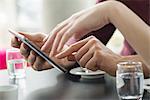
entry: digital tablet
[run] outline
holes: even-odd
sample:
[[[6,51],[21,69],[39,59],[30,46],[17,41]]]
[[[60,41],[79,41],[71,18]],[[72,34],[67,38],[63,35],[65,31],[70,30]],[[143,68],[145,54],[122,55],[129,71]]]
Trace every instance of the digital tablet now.
[[[35,52],[41,57],[45,60],[51,65],[55,68],[65,73],[68,72],[67,70],[58,64],[56,63],[46,55],[46,54],[36,47],[36,45],[34,44],[22,35],[17,32],[16,32],[11,29],[7,30],[21,41],[24,43],[31,49]]]

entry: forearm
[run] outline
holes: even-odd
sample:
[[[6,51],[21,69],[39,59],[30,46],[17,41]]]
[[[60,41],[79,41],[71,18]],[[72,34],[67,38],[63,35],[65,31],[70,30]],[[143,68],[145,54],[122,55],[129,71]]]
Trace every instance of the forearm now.
[[[149,35],[150,31],[150,27],[143,21],[134,13],[132,11],[122,4],[118,2],[114,2],[116,3],[112,3],[111,9],[109,9],[109,11],[108,20],[119,29],[124,36],[135,50],[143,57],[146,62],[147,65],[150,65],[150,34]]]

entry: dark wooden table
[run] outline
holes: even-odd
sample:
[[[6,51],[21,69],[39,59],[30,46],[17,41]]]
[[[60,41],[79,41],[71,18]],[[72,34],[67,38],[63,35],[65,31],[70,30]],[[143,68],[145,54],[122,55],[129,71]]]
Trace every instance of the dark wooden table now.
[[[55,69],[47,70],[48,71],[37,72],[33,70],[30,68],[28,68],[26,72],[27,74],[25,79],[19,79],[10,80],[8,77],[7,70],[4,70],[0,71],[0,85],[13,84],[17,84],[19,88],[19,100],[119,100],[118,96],[117,95],[115,84],[115,78],[108,75],[107,74],[103,77],[96,80],[85,80],[85,79],[79,82],[74,82],[66,78],[64,74],[60,72]],[[143,100],[150,100],[150,95],[149,93],[145,91],[144,94]]]

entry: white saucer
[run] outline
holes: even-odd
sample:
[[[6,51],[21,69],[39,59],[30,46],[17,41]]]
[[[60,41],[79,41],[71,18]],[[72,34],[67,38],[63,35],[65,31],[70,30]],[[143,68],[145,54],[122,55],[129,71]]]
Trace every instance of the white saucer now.
[[[76,75],[80,75],[84,77],[84,78],[88,78],[97,77],[105,74],[105,72],[100,70],[87,72],[83,71],[83,69],[79,67],[75,68],[74,68],[70,70],[70,73]]]
[[[144,89],[148,91],[150,94],[150,79],[145,79],[144,82]]]

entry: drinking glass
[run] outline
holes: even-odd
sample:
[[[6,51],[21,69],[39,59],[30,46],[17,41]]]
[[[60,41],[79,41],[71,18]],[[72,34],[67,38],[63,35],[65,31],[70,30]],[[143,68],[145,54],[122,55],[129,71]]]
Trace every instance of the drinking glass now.
[[[137,62],[128,61],[124,62],[121,62],[117,64],[118,70],[117,68],[116,77],[116,85],[118,94],[121,100],[123,99],[124,100],[142,100],[143,93],[144,89],[143,90],[144,77],[142,69],[142,65],[141,62]]]
[[[8,73],[10,78],[24,78],[26,76],[25,71],[25,69],[27,65],[27,63],[21,54],[19,49],[15,48],[10,48],[12,49],[7,49],[6,52],[6,57],[7,67]]]

